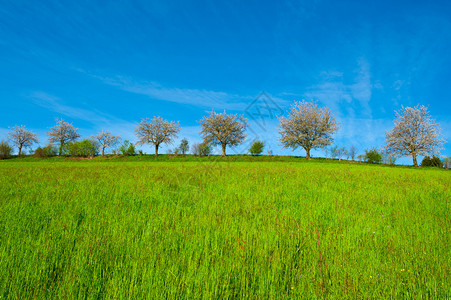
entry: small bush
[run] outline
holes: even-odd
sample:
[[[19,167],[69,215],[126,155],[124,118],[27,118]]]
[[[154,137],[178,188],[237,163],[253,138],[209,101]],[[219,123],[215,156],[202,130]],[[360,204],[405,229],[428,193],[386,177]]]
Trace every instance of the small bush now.
[[[444,168],[449,169],[451,168],[451,157],[448,157],[443,160]]]
[[[55,156],[58,154],[58,149],[57,149],[50,144],[45,147],[39,147],[36,149],[35,150],[33,156],[39,158],[44,158],[48,157]]]
[[[212,150],[210,144],[206,142],[201,142],[203,143],[197,143],[193,144],[192,149],[192,153],[197,156],[205,156],[210,155]]]
[[[363,162],[365,159],[365,155],[363,154],[359,154],[357,157],[357,158],[359,162]]]
[[[253,142],[249,150],[249,152],[252,154],[250,155],[256,156],[260,155],[263,151],[264,146],[265,146],[264,142],[256,140],[256,141]]]
[[[0,144],[0,159],[6,159],[10,157],[12,153],[12,147],[5,141],[1,141]]]
[[[373,149],[367,150],[365,150],[365,162],[370,163],[376,164],[380,164],[382,160],[382,157],[378,150],[374,148]]]
[[[120,152],[124,155],[131,156],[135,154],[135,148],[134,144],[130,142],[127,140],[126,139],[119,149]]]
[[[191,152],[194,153],[192,154],[198,156],[200,152],[199,151],[199,147],[200,143],[194,143],[191,148]]]
[[[438,156],[433,156],[432,158],[428,156],[425,156],[421,164],[422,167],[436,167],[441,168],[443,167],[443,163]]]
[[[200,155],[205,156],[207,156],[211,154],[212,150],[212,148],[210,144],[206,142],[204,142],[200,144]]]
[[[382,159],[382,163],[384,164],[393,166],[398,158],[396,155],[385,150],[381,152]]]

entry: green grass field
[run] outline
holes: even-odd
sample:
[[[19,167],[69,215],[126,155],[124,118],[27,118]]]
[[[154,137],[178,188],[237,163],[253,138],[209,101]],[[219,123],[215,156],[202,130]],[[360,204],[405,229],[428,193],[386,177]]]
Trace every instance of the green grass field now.
[[[141,157],[79,161],[60,159],[39,160],[30,158],[0,161],[0,295],[2,299],[83,298],[93,299],[146,298],[272,298],[407,298],[440,299],[451,297],[450,274],[450,229],[451,171],[405,167],[391,167],[324,160],[306,161],[300,158],[230,157],[220,159],[187,157],[183,158],[160,157]]]

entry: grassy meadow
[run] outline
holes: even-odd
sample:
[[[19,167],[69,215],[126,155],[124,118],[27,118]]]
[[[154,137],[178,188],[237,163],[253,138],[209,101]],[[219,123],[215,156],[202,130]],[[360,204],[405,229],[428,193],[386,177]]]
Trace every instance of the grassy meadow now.
[[[85,299],[234,298],[276,299],[287,298],[406,298],[441,299],[451,297],[450,274],[450,228],[451,172],[432,168],[391,167],[325,160],[307,161],[301,158],[241,157],[211,158],[152,156],[125,158],[97,158],[92,160],[40,159],[26,158],[0,161],[0,298],[6,299],[81,298]]]

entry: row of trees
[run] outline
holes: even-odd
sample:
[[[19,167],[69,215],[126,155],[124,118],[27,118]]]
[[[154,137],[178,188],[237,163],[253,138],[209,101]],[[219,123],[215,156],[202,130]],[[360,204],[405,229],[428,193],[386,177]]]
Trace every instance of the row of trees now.
[[[314,149],[325,148],[333,143],[333,134],[339,129],[340,125],[331,112],[329,108],[319,106],[317,102],[300,101],[293,104],[287,116],[280,116],[279,121],[280,141],[283,147],[294,150],[301,148],[305,150],[307,159],[311,159],[310,152]],[[441,139],[439,125],[429,115],[427,108],[423,106],[416,107],[404,107],[396,113],[395,125],[393,129],[386,133],[383,152],[388,156],[411,156],[413,160],[413,165],[418,167],[417,156],[438,155],[445,141]],[[221,146],[223,156],[225,156],[227,146],[236,146],[244,142],[246,136],[247,120],[242,115],[211,112],[200,120],[201,129],[200,133],[204,142],[193,148],[194,152],[205,152],[207,146]],[[92,149],[94,153],[100,150],[103,156],[106,149],[113,147],[119,143],[121,138],[105,131],[93,136],[88,140],[83,140],[83,145],[75,142],[80,136],[77,128],[61,119],[57,119],[57,124],[47,132],[49,143],[58,145],[58,154],[62,155],[64,151],[76,153],[80,151],[86,153],[87,148]],[[152,144],[155,148],[155,155],[158,155],[159,147],[163,144],[171,144],[176,138],[181,129],[179,122],[167,121],[158,116],[151,119],[142,119],[135,129],[135,133],[138,139],[136,145]],[[20,156],[23,148],[27,148],[38,142],[37,135],[28,130],[23,126],[16,126],[11,128],[9,139],[18,149]],[[335,147],[330,150],[332,155],[340,157],[348,156],[354,159],[358,149],[352,147],[345,152],[342,148]],[[185,154],[188,150],[188,143],[185,139],[176,151]],[[262,149],[264,145],[255,145]]]

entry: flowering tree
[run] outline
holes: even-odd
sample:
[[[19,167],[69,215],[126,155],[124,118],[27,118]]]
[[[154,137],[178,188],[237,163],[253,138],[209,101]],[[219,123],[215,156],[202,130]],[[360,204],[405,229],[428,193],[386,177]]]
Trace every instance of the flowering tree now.
[[[18,155],[21,156],[23,147],[27,148],[32,146],[34,143],[38,143],[38,139],[36,134],[26,129],[24,125],[20,126],[15,125],[17,126],[12,127],[10,132],[9,133],[9,138],[14,145],[18,147]]]
[[[50,128],[50,131],[46,133],[49,137],[49,143],[59,143],[59,155],[62,155],[63,145],[64,147],[65,143],[74,141],[81,136],[78,133],[78,128],[76,128],[70,123],[66,122],[62,119],[56,119],[57,123],[54,127]]]
[[[247,126],[246,119],[242,116],[230,114],[226,114],[226,112],[218,114],[213,111],[211,111],[209,115],[202,118],[199,122],[202,128],[201,132],[200,132],[205,142],[214,145],[222,145],[222,156],[226,156],[226,145],[235,146],[241,144],[246,137],[245,130]]]
[[[400,111],[395,113],[397,118],[394,122],[395,124],[394,128],[385,134],[386,149],[388,153],[404,156],[408,155],[412,157],[414,166],[418,167],[417,156],[422,155],[428,155],[439,154],[439,153],[444,142],[440,137],[440,128],[438,123],[430,117],[426,106],[417,106],[415,107],[402,107]]]
[[[155,117],[150,120],[148,118],[144,119],[140,122],[135,130],[135,132],[138,138],[136,145],[141,145],[149,143],[153,144],[155,147],[155,156],[158,156],[158,150],[160,145],[164,143],[171,143],[173,139],[177,138],[177,134],[180,130],[179,123],[171,122],[164,120],[160,117]]]
[[[115,145],[121,140],[121,136],[113,136],[110,132],[106,132],[102,131],[102,132],[96,135],[91,136],[91,138],[97,141],[102,151],[102,156],[104,156],[104,150],[109,147],[111,147]]]
[[[288,116],[286,117],[283,116],[279,117],[280,127],[279,132],[281,135],[280,140],[285,148],[291,148],[294,150],[301,146],[306,152],[306,159],[310,159],[310,150],[323,147],[330,145],[333,141],[332,135],[338,130],[339,124],[332,115],[329,108],[320,108],[316,102],[295,102],[292,106]]]

